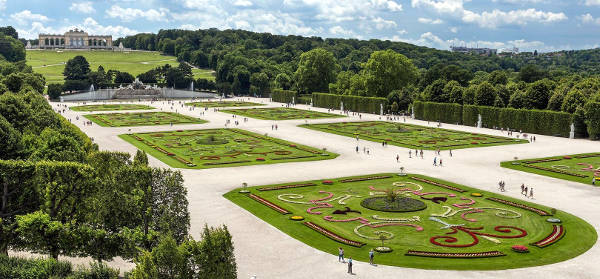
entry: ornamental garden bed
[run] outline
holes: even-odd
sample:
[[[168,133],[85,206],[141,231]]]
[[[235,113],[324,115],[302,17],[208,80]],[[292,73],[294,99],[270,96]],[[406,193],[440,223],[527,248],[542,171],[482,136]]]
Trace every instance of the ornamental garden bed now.
[[[95,111],[109,111],[132,110],[151,110],[156,108],[147,105],[135,104],[99,104],[95,105],[90,105],[74,106],[70,107],[71,110],[76,111],[92,112]]]
[[[557,178],[591,185],[594,177],[596,178],[596,186],[600,185],[600,153],[585,153],[587,154],[564,155],[544,158],[519,160],[502,162],[500,166],[507,168]]]
[[[93,114],[83,115],[88,119],[101,126],[106,127],[116,127],[139,126],[159,125],[180,124],[200,124],[207,123],[207,121],[201,119],[172,112],[139,112],[135,113],[117,113]]]
[[[445,150],[452,149],[473,148],[500,145],[526,143],[529,141],[482,134],[475,134],[452,130],[407,124],[378,121],[367,121],[365,122],[349,122],[314,124],[304,124],[299,126],[301,127],[356,138],[357,136],[362,139],[380,143],[384,141],[392,145],[410,148],[434,150],[439,149]],[[472,140],[477,137],[477,141]]]
[[[375,263],[379,264],[428,269],[479,270],[496,270],[543,265],[564,261],[582,254],[593,246],[597,238],[595,229],[589,224],[577,217],[562,211],[554,211],[544,206],[421,175],[411,174],[404,176],[386,173],[360,176],[294,182],[275,185],[247,187],[251,194],[241,194],[237,188],[223,196],[289,235],[317,249],[336,255],[339,247],[343,247],[346,255],[360,261],[368,261],[368,251],[380,247],[390,247],[389,253],[376,252]],[[391,191],[399,199],[410,199],[426,206],[410,212],[391,212],[362,206],[365,202],[376,198],[386,209],[385,200],[392,198]],[[513,247],[525,246],[529,253],[513,252]],[[560,224],[547,222],[550,217],[562,220]],[[483,198],[471,196],[474,192],[482,194]],[[289,216],[300,216],[304,219],[300,221]],[[259,201],[249,195],[259,196]],[[574,233],[564,233],[567,229]],[[461,189],[461,193],[452,189]]]
[[[189,102],[184,105],[189,106],[205,108],[212,108],[233,107],[245,107],[260,106],[264,106],[264,104],[250,102],[236,101],[204,101],[200,102]]]
[[[229,113],[237,115],[259,119],[268,120],[282,120],[305,119],[335,118],[345,117],[347,116],[334,114],[315,111],[311,111],[292,108],[259,108],[239,109],[235,109],[221,110],[221,112]]]
[[[125,140],[160,160],[173,167],[180,168],[193,168],[198,169],[207,168],[241,166],[249,165],[324,160],[336,158],[338,154],[269,137],[238,129],[208,129],[204,130],[185,130],[167,131],[159,133],[142,133],[119,135]],[[317,157],[314,152],[325,155]]]

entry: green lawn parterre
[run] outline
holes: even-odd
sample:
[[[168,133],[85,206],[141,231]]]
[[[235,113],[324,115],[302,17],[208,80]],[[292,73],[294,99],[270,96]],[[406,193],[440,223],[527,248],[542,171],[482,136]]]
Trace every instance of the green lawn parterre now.
[[[362,261],[368,261],[368,251],[382,245],[378,235],[384,235],[390,238],[384,244],[394,250],[389,253],[375,253],[375,264],[427,269],[470,270],[496,270],[543,265],[559,262],[578,256],[592,247],[597,239],[596,231],[592,226],[576,216],[540,205],[420,175],[375,174],[356,177],[308,181],[246,188],[250,194],[242,193],[237,189],[225,194],[226,198],[282,231],[314,248],[336,255],[339,247],[344,247],[346,257]],[[383,197],[387,189],[393,189],[402,197],[422,201],[427,205],[425,210],[401,213],[370,210],[360,205],[363,200],[373,197]],[[513,245],[522,245],[528,247],[529,253],[519,253],[512,250]],[[298,221],[292,220],[291,216],[301,216],[305,220]],[[549,223],[550,218],[559,219],[560,223]],[[323,234],[308,226],[324,229]],[[476,193],[483,195],[475,198]]]
[[[88,105],[74,106],[70,107],[71,110],[76,111],[84,111],[88,112],[99,111],[108,111],[131,110],[150,110],[155,108],[147,105],[135,104],[97,104],[95,105]]]
[[[156,125],[181,124],[200,124],[207,123],[207,121],[201,119],[172,112],[145,112],[129,113],[124,113],[90,114],[84,115],[84,116],[100,126],[107,127],[143,126]]]
[[[450,149],[458,149],[522,143],[528,143],[528,140],[524,140],[481,134],[464,132],[438,128],[434,128],[408,124],[377,121],[367,121],[365,122],[347,122],[316,124],[304,124],[299,126],[306,128],[355,138],[357,136],[362,139],[371,141],[380,142],[386,141],[389,144],[404,147],[418,149],[426,149],[430,150],[437,149],[445,150]]]
[[[206,129],[204,130],[181,130],[165,132],[142,133],[119,135],[122,138],[172,167],[198,169],[268,164],[335,159],[338,154],[262,135],[239,129]]]
[[[560,156],[532,159],[501,162],[502,167],[523,171],[556,178],[578,182],[591,185],[594,177],[596,177],[596,186],[600,186],[600,153],[587,153],[580,154]]]
[[[314,111],[303,110],[292,108],[286,108],[282,107],[280,108],[260,108],[238,109],[221,110],[221,112],[229,113],[238,115],[257,119],[270,120],[281,120],[304,119],[334,118],[347,117],[343,115],[339,115]]]
[[[236,101],[204,101],[202,102],[194,102],[186,103],[186,106],[203,107],[210,108],[231,107],[239,107],[260,106],[264,106],[264,104],[250,102]]]
[[[124,71],[136,76],[142,73],[166,64],[176,67],[179,65],[175,56],[162,55],[160,52],[142,51],[127,51],[121,52],[97,50],[92,51],[70,50],[26,50],[26,56],[27,64],[33,67],[34,71],[43,75],[46,79],[46,83],[64,82],[64,78],[63,74],[65,63],[70,59],[78,55],[84,56],[89,63],[92,70],[96,71],[99,66],[103,66],[105,71],[112,70]],[[202,69],[192,69],[194,78],[203,78],[211,80],[215,79],[214,70]]]

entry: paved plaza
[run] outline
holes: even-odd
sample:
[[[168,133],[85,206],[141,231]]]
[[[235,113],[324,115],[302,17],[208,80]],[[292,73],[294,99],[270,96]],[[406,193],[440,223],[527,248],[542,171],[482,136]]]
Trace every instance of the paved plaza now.
[[[587,221],[598,230],[600,226],[600,189],[583,184],[502,168],[500,162],[515,159],[535,158],[600,151],[600,143],[582,139],[570,139],[536,135],[536,143],[485,147],[456,150],[451,158],[446,150],[441,152],[445,167],[432,167],[434,151],[425,151],[424,159],[409,158],[407,148],[360,140],[357,145],[370,149],[369,154],[355,151],[357,139],[299,127],[296,125],[338,122],[381,120],[377,115],[350,116],[346,118],[308,119],[278,121],[252,119],[233,126],[232,114],[198,107],[183,106],[177,100],[173,105],[163,101],[133,103],[154,106],[156,111],[174,112],[207,120],[209,123],[132,127],[105,127],[84,125],[86,112],[65,111],[64,115],[91,137],[101,150],[120,151],[135,154],[136,147],[119,138],[120,134],[195,129],[224,128],[227,120],[232,120],[228,128],[238,128],[329,151],[341,155],[332,160],[206,169],[181,169],[188,191],[189,209],[191,216],[191,236],[198,238],[205,223],[212,227],[225,223],[233,236],[239,278],[305,278],[344,278],[352,276],[346,273],[346,265],[338,262],[337,257],[308,246],[280,231],[221,196],[245,183],[251,186],[399,171],[402,166],[406,172],[426,175],[496,193],[498,180],[506,181],[507,196],[525,200],[518,188],[523,183],[536,189],[533,202],[566,211]],[[595,263],[600,257],[600,249],[597,243],[589,251],[573,259],[550,265],[510,270],[488,271],[425,270],[386,266],[372,266],[367,263],[354,262],[355,278],[555,278],[597,278],[600,273],[600,266]],[[443,124],[441,128],[506,137],[501,131],[471,127]],[[266,104],[261,107],[281,107],[282,103],[270,103],[268,99],[242,98],[236,100]],[[132,268],[134,264],[119,260],[109,264],[124,271]],[[150,165],[169,169],[169,166],[149,155]],[[328,110],[298,104],[295,108],[323,112]],[[406,123],[427,126],[427,122],[406,118]],[[72,259],[77,264],[88,259]],[[51,103],[56,109],[63,104]],[[400,155],[400,163],[396,162],[396,155]],[[65,103],[75,107],[78,103]],[[276,123],[278,130],[271,130]],[[430,123],[431,128],[438,123]]]

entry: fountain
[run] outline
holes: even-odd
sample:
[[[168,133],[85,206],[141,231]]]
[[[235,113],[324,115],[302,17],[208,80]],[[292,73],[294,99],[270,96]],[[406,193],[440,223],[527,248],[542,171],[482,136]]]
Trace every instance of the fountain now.
[[[411,118],[414,119],[415,119],[414,105],[413,107],[412,105],[411,110],[412,108]]]
[[[380,104],[380,116],[383,116],[384,112],[383,111],[383,104]]]
[[[94,86],[92,83],[89,90],[89,92],[94,92],[95,91]]]
[[[340,110],[343,111],[344,111],[344,105],[342,101],[340,105]]]
[[[125,87],[120,87],[116,90],[113,98],[119,99],[144,98],[156,98],[161,96],[161,91],[157,88],[152,88],[154,87],[144,85],[137,77],[133,83]]]
[[[482,128],[482,118],[480,113],[478,116],[477,128]]]
[[[191,81],[190,86],[190,90],[193,91],[194,91],[194,83],[195,82]]]

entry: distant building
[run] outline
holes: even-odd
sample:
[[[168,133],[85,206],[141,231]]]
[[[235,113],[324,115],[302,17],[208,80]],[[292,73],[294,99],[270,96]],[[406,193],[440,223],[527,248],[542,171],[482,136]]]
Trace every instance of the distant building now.
[[[44,49],[52,49],[56,48],[69,49],[113,49],[112,35],[90,35],[82,30],[74,29],[75,30],[70,30],[63,35],[53,34],[39,34],[39,48]]]
[[[463,53],[467,54],[486,55],[494,55],[497,53],[497,49],[483,48],[478,48],[460,47],[452,46],[450,47],[453,53],[454,52]]]

